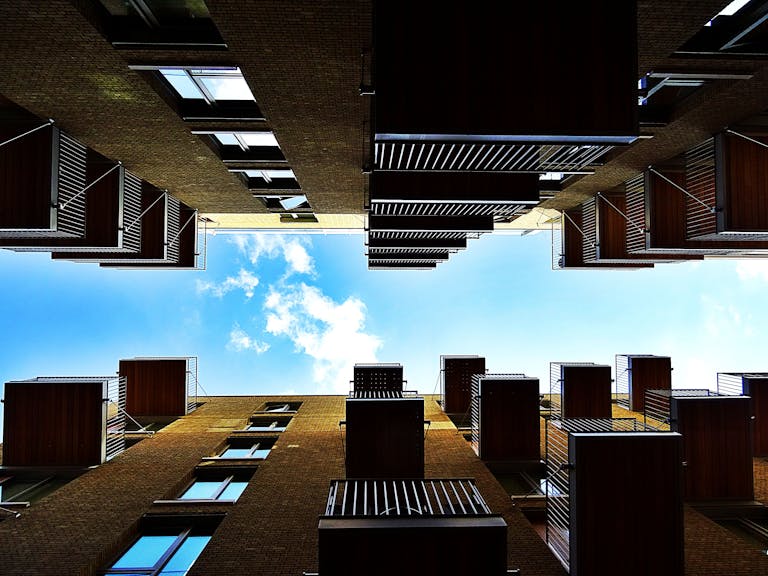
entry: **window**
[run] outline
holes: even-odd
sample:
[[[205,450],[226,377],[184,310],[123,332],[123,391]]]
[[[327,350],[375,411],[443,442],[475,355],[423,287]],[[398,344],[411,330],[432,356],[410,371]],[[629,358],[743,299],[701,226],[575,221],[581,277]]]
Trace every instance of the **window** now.
[[[266,402],[259,411],[262,412],[294,412],[298,410],[301,405],[301,402]]]
[[[285,162],[286,160],[273,133],[269,131],[230,132],[194,130],[193,133],[202,136],[218,154],[224,162]],[[291,170],[286,171],[274,171],[274,176],[278,178],[295,178]],[[273,175],[271,171],[258,171],[258,177],[271,179]]]
[[[291,169],[248,169],[244,170],[231,170],[240,176],[250,190],[299,190],[300,187],[294,173]]]
[[[178,498],[178,500],[207,500],[236,501],[245,489],[248,484],[248,480],[237,480],[231,475],[219,480],[209,479],[196,479]]]
[[[158,530],[140,536],[133,544],[104,574],[129,574],[133,576],[144,575],[173,576],[182,576],[189,570],[210,540],[211,534],[201,533],[190,527],[176,531],[164,530]]]
[[[216,457],[212,460],[233,459],[251,459],[258,460],[265,459],[268,455],[277,439],[276,437],[256,438],[233,438],[229,438],[227,447]],[[211,460],[209,457],[203,460]]]
[[[21,503],[32,503],[46,496],[76,477],[76,473],[69,475],[48,475],[36,473],[22,472],[17,474],[5,476],[0,476],[0,503],[4,504]]]
[[[183,119],[196,121],[215,120],[264,120],[263,116],[257,105],[253,94],[240,69],[233,66],[171,66],[133,65],[129,67],[146,75],[148,81],[172,104]]]
[[[280,216],[280,223],[314,223],[318,222],[317,218],[314,213],[281,213]]]
[[[747,57],[764,56],[768,53],[766,46],[766,38],[768,38],[768,17],[765,12],[763,0],[734,0],[708,22],[692,37],[673,54],[677,56],[684,55],[695,55],[699,57],[720,57],[727,55]]]
[[[252,417],[249,426],[244,430],[252,432],[283,432],[292,418],[290,416],[270,417],[259,416],[261,417]]]
[[[175,0],[171,2],[164,0],[100,0],[106,11],[104,26],[108,32],[109,40],[117,47],[156,46],[166,48],[200,48],[223,49],[227,47],[211,19],[206,4],[201,0]]]

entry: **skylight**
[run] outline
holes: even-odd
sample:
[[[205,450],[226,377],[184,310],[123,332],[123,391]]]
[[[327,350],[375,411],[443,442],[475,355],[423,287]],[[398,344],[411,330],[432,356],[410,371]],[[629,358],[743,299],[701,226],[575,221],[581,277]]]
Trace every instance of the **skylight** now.
[[[204,100],[210,103],[217,101],[254,101],[255,99],[239,68],[168,68],[159,68],[160,73],[169,83],[182,99]]]
[[[211,133],[221,145],[228,146],[239,146],[245,150],[254,147],[270,147],[279,148],[279,145],[273,133],[271,132],[240,132],[236,133],[228,132],[213,132]]]
[[[720,11],[715,17],[720,16],[731,16],[751,1],[749,0],[734,0]],[[712,20],[711,20],[704,26],[712,26]]]

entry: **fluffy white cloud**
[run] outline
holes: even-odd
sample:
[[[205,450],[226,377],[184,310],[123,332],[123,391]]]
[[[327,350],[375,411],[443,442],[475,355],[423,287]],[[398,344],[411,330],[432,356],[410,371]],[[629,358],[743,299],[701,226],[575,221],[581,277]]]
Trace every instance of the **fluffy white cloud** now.
[[[739,279],[745,282],[756,280],[768,282],[768,261],[759,259],[748,259],[739,261],[736,266],[736,271]]]
[[[272,290],[265,300],[264,306],[267,311],[266,331],[272,335],[289,337],[298,350],[314,359],[313,379],[322,392],[344,393],[348,392],[354,364],[358,362],[375,362],[377,353],[383,342],[376,336],[365,332],[366,307],[362,301],[352,296],[339,305],[316,287],[301,284]]]
[[[313,274],[314,270],[313,260],[307,251],[305,245],[309,241],[301,237],[292,237],[288,240],[284,235],[265,233],[246,234],[232,236],[231,241],[237,245],[239,251],[247,257],[251,264],[256,265],[262,257],[273,259],[282,256],[288,265],[288,273]]]
[[[241,269],[236,277],[228,277],[222,282],[218,283],[207,281],[197,280],[196,284],[198,293],[210,293],[215,296],[220,298],[229,292],[236,289],[242,289],[248,299],[253,297],[255,288],[259,283],[259,279],[252,273],[244,269]]]
[[[235,324],[229,334],[229,341],[227,345],[228,349],[239,352],[244,351],[253,351],[258,354],[261,354],[267,351],[270,347],[268,343],[259,341],[252,338],[237,324]]]
[[[749,312],[745,314],[734,305],[729,303],[725,304],[706,294],[701,296],[701,304],[703,309],[702,318],[706,333],[712,338],[725,338],[730,339],[737,336],[752,336],[754,332],[752,324],[752,316]]]

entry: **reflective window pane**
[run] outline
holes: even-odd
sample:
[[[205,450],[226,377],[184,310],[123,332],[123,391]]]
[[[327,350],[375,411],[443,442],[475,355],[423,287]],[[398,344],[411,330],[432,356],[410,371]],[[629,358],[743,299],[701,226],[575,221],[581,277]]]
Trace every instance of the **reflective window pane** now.
[[[247,448],[229,448],[220,454],[221,458],[250,458],[251,447]]]
[[[183,499],[211,499],[222,483],[221,481],[196,481],[178,498]]]
[[[136,568],[145,567],[149,568],[155,565],[166,551],[173,544],[177,537],[176,535],[170,536],[141,536],[111,568]]]
[[[242,493],[245,489],[248,483],[247,482],[233,481],[227,487],[222,493],[219,498],[221,500],[237,500]]]
[[[248,146],[255,147],[279,147],[277,140],[272,132],[254,132],[250,133],[240,133],[239,135]]]
[[[192,80],[184,70],[174,69],[160,69],[160,72],[163,76],[171,85],[181,98],[186,99],[203,99],[203,95]]]
[[[198,557],[209,541],[211,536],[189,536],[182,544],[165,565],[159,574],[167,576],[181,576],[185,575]]]
[[[214,135],[221,145],[225,145],[227,146],[231,145],[238,146],[239,144],[234,134],[232,133],[216,133]]]
[[[205,87],[215,100],[255,100],[246,82],[242,76],[235,77],[207,76],[200,76],[199,80]]]

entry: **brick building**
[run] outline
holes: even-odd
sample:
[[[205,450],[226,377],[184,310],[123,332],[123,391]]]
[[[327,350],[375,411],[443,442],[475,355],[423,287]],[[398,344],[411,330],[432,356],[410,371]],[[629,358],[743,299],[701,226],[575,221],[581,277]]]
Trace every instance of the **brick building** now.
[[[524,575],[556,576],[568,573],[545,541],[543,496],[537,479],[528,485],[520,480],[539,477],[528,453],[522,469],[512,461],[484,462],[473,452],[471,438],[462,433],[440,407],[438,396],[423,396],[422,436],[423,471],[397,473],[409,477],[399,488],[374,494],[368,486],[352,492],[351,458],[367,457],[358,447],[368,441],[381,455],[378,461],[364,460],[368,473],[384,476],[389,462],[401,467],[393,439],[408,438],[382,428],[374,417],[376,403],[387,414],[401,401],[407,412],[420,397],[387,392],[379,384],[371,391],[344,396],[249,396],[199,397],[183,415],[138,417],[144,427],[127,426],[128,449],[97,466],[22,466],[9,451],[35,427],[17,426],[18,432],[6,429],[5,460],[0,471],[4,496],[20,486],[13,484],[34,470],[44,481],[27,493],[32,504],[3,503],[0,539],[2,574],[23,575],[186,573],[183,558],[193,563],[188,574],[266,575],[347,574],[323,557],[352,558],[373,574],[378,566],[387,564],[401,574],[452,573],[459,569],[479,574],[504,573],[506,568]],[[717,524],[690,505],[681,509],[686,575],[760,575],[766,572],[765,544],[724,522]],[[586,472],[608,501],[596,502],[593,494],[581,509],[588,514],[624,513],[619,502],[636,500],[631,485],[589,467]],[[435,507],[457,505],[463,489],[480,495],[461,504],[474,507],[465,521],[473,525],[455,541],[444,531],[434,540],[429,530],[444,521]],[[676,574],[651,551],[639,550],[653,568],[635,573],[623,565],[634,542],[626,542],[627,549],[596,549],[618,563],[594,574],[636,573]],[[367,530],[397,509],[397,545]],[[656,526],[672,522],[672,517],[644,510],[625,519],[626,526]],[[755,497],[764,502],[768,496],[768,468],[762,459],[755,459]],[[505,534],[503,543],[489,536],[472,537],[485,518]],[[647,494],[656,503],[649,481],[668,482],[662,469],[644,465]],[[140,372],[128,365],[158,363],[158,359],[121,360],[121,372],[138,381]],[[484,569],[486,558],[472,551],[483,545],[489,557],[502,553],[503,570]],[[9,382],[5,389],[6,423],[20,406]],[[20,383],[38,398],[39,410],[46,401],[38,386],[50,384],[49,378]],[[415,510],[425,510],[435,505],[434,513],[413,528]],[[380,510],[373,516],[348,511],[353,505]],[[548,430],[542,417],[541,450],[544,459]],[[357,447],[352,452],[346,443],[354,425]],[[320,537],[321,527],[336,529],[335,539]],[[136,546],[150,546],[137,565]],[[442,563],[450,552],[457,560],[447,567]],[[405,484],[425,486],[425,491],[405,489]],[[614,417],[631,414],[617,406]],[[171,561],[162,553],[179,549]],[[446,485],[445,497],[432,498]],[[462,520],[459,511],[446,520]],[[338,532],[340,522],[347,522],[346,531]],[[630,457],[623,466],[638,466]],[[376,479],[357,479],[358,486]],[[429,494],[417,504],[412,498]],[[351,421],[351,402],[357,415]],[[390,478],[391,487],[402,481]],[[397,429],[408,420],[399,418]],[[166,404],[167,392],[158,399]]]
[[[41,122],[51,118],[64,133],[156,189],[163,190],[200,215],[211,229],[366,229],[370,267],[434,267],[473,238],[493,230],[550,227],[562,209],[578,210],[560,225],[582,220],[582,203],[600,194],[624,212],[614,197],[649,166],[672,179],[680,156],[728,127],[758,140],[768,100],[764,77],[763,2],[754,0],[733,15],[717,16],[725,0],[616,2],[595,0],[577,9],[558,2],[518,11],[519,29],[507,34],[503,18],[487,18],[476,3],[456,3],[451,11],[426,2],[406,20],[398,17],[409,5],[395,2],[245,2],[238,0],[169,3],[141,0],[56,0],[41,7],[35,2],[6,2],[1,6],[0,91],[4,120],[17,105]],[[603,251],[578,257],[565,247],[558,267],[633,267],[712,253],[712,237],[702,247],[701,231],[692,231],[683,248],[649,239],[649,246],[632,244],[638,216],[616,239],[602,239]],[[736,211],[707,234],[765,225],[738,221]],[[749,243],[718,248],[754,252],[764,247]],[[427,149],[431,138],[454,152]],[[604,218],[617,215],[603,200]],[[472,89],[452,90],[451,83]]]

